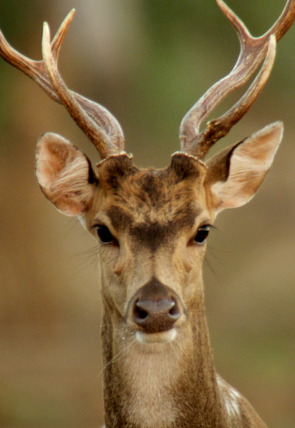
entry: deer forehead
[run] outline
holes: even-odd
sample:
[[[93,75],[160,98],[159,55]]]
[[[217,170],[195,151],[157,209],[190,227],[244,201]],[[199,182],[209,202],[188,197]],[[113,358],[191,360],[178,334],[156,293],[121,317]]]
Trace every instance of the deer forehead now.
[[[191,160],[184,155],[175,155],[167,168],[158,170],[154,169],[141,170],[133,166],[127,157],[111,159],[103,164],[101,170],[99,167],[99,177],[98,196],[93,205],[92,215],[99,217],[102,212],[108,217],[114,230],[119,232],[126,231],[132,237],[140,239],[147,235],[163,237],[175,232],[184,228],[192,228],[200,214],[204,213],[206,202],[204,187],[202,186],[204,179],[203,167],[199,166],[196,160]]]

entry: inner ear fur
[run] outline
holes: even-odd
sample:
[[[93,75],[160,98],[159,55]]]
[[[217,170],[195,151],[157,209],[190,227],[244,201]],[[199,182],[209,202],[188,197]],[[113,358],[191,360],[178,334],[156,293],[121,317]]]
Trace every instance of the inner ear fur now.
[[[70,216],[79,215],[86,211],[92,201],[95,187],[97,183],[97,179],[93,171],[89,160],[83,153],[67,140],[56,134],[50,133],[46,133],[38,140],[36,159],[36,176],[41,189],[47,198],[63,213]]]
[[[205,185],[209,192],[211,197],[211,204],[216,213],[224,209],[238,207],[243,205],[251,199],[259,188],[272,164],[274,157],[282,138],[283,132],[283,123],[277,122],[266,127],[237,144],[220,152],[206,163],[208,168],[205,181]]]

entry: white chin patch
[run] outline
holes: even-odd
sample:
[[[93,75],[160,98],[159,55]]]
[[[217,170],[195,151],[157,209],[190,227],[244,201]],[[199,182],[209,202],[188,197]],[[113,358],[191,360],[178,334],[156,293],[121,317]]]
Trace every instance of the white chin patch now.
[[[167,331],[158,333],[152,333],[136,332],[136,338],[139,342],[148,344],[149,343],[167,343],[171,342],[176,338],[177,334],[177,330],[174,328]]]

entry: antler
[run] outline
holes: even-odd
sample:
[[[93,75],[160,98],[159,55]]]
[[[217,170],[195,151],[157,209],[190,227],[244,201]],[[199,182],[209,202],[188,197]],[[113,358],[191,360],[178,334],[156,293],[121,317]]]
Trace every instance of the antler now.
[[[111,154],[119,153],[124,150],[124,137],[123,132],[119,124],[112,114],[102,106],[68,89],[58,71],[57,64],[59,54],[61,46],[75,12],[74,8],[67,16],[61,25],[52,42],[50,42],[50,33],[48,24],[44,22],[42,43],[43,61],[35,61],[26,57],[15,50],[7,41],[0,30],[0,55],[8,62],[26,74],[36,82],[53,100],[64,105],[67,109],[74,120],[96,147],[102,158],[104,158]]]
[[[211,87],[197,102],[189,111],[182,120],[180,127],[180,138],[182,151],[196,156],[203,159],[214,143],[226,135],[234,124],[238,122],[250,108],[261,92],[267,81],[274,63],[276,43],[286,32],[291,26],[295,19],[295,0],[288,0],[288,1],[281,15],[276,22],[263,36],[256,38],[251,35],[243,23],[222,0],[216,0],[220,8],[237,31],[240,42],[240,54],[236,64],[230,73]],[[204,131],[200,132],[200,126],[205,119],[220,102],[234,90],[244,85],[257,69],[264,59],[263,65],[259,73],[247,91],[237,103],[218,119],[212,120],[207,123]]]

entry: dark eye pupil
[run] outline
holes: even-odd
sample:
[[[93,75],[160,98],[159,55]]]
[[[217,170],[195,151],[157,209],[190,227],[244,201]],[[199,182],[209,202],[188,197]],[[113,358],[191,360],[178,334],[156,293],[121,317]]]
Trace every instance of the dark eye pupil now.
[[[195,242],[199,244],[204,244],[208,236],[209,232],[209,228],[208,226],[204,226],[204,227],[199,228],[196,235],[194,239]]]
[[[109,230],[106,226],[98,226],[96,227],[98,236],[100,239],[102,243],[109,243],[113,242],[114,238],[110,231]]]

